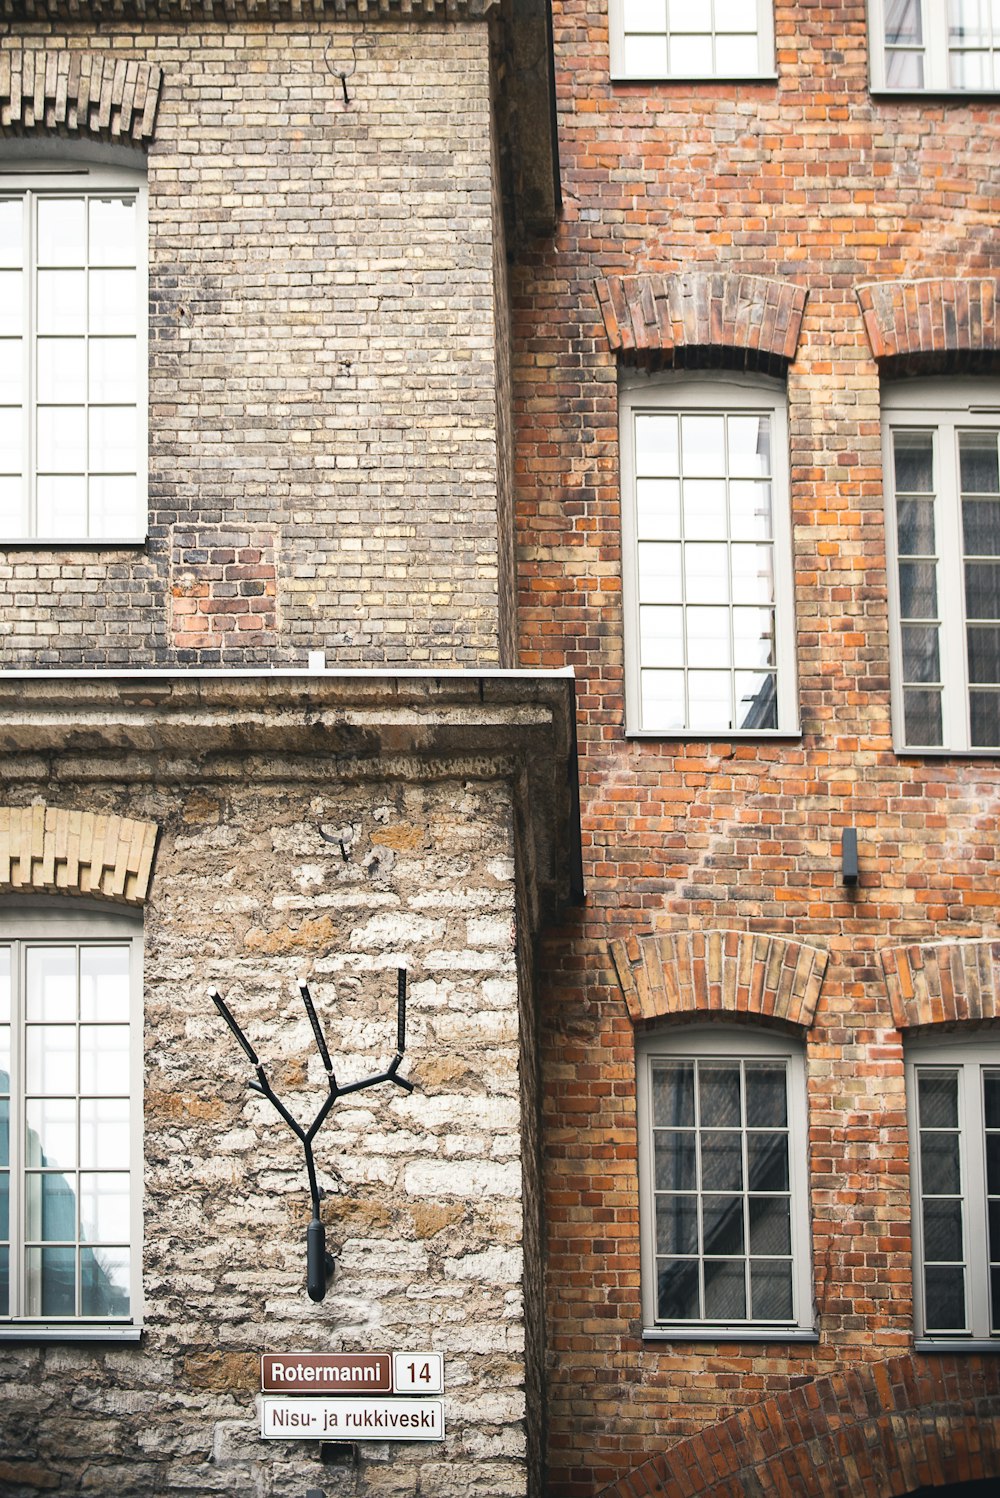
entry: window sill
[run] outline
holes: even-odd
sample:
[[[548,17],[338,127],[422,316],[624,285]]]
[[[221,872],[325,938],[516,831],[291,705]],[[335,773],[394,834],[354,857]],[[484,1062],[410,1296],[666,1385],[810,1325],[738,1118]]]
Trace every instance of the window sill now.
[[[0,1327],[0,1343],[97,1342],[115,1342],[138,1343],[141,1338],[143,1329],[138,1325],[109,1325],[61,1323],[6,1323]]]
[[[609,76],[613,85],[630,84],[711,84],[728,85],[745,83],[767,85],[776,85],[778,80],[778,72],[760,72],[741,74],[640,74],[636,75],[613,72]]]
[[[987,758],[996,759],[1000,752],[1000,747],[953,748],[938,746],[901,746],[894,746],[894,753],[898,758],[915,759],[923,759],[927,758],[940,759],[948,758],[979,759]]]
[[[750,1326],[738,1329],[730,1328],[699,1327],[670,1329],[661,1327],[644,1328],[641,1335],[644,1341],[765,1342],[792,1342],[816,1344],[820,1338],[816,1329]]]
[[[74,548],[79,549],[103,550],[145,547],[149,538],[145,535],[130,537],[51,538],[47,537],[23,537],[5,538],[0,535],[0,550],[22,549],[42,550]]]
[[[684,743],[711,743],[748,742],[752,743],[793,742],[801,740],[803,736],[801,728],[769,731],[752,730],[748,731],[714,730],[642,729],[626,726],[623,733],[627,739],[654,740]]]
[[[933,99],[951,102],[960,102],[966,99],[977,101],[1000,97],[1000,90],[995,88],[983,89],[917,88],[893,89],[882,85],[874,86],[870,90],[873,98],[904,99],[920,100]]]
[[[1000,1353],[1000,1339],[987,1340],[981,1339],[939,1339],[917,1338],[914,1341],[914,1350],[923,1353],[945,1353],[949,1354],[960,1353]]]

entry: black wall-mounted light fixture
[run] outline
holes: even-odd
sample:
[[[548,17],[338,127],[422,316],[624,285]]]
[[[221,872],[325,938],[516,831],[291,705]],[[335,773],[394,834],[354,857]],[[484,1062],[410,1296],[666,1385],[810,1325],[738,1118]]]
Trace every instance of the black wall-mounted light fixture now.
[[[841,845],[842,863],[842,878],[844,883],[848,885],[857,885],[859,876],[858,849],[858,837],[856,828],[848,827],[843,829]]]
[[[300,979],[299,988],[327,1079],[328,1093],[308,1130],[299,1124],[272,1089],[256,1053],[218,991],[209,989],[210,998],[256,1072],[247,1085],[267,1098],[303,1145],[312,1207],[312,1217],[307,1230],[307,1292],[314,1302],[322,1301],[334,1266],[334,1257],[326,1252],[324,1225],[320,1217],[321,1192],[318,1183],[313,1152],[313,1140],[338,1098],[389,1081],[411,1093],[415,1084],[397,1074],[405,1052],[406,970],[400,967],[397,971],[397,1044],[395,1056],[384,1071],[345,1086],[337,1084],[326,1043],[307,984]]]

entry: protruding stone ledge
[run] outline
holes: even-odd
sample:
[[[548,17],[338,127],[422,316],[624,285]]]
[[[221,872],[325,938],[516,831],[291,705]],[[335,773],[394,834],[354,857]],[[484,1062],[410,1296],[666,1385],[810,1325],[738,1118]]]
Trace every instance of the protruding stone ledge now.
[[[321,22],[326,25],[339,22],[357,23],[359,17],[399,17],[415,21],[453,16],[475,18],[493,11],[500,0],[0,0],[0,17],[38,22],[65,21],[100,23],[122,22],[187,24],[200,21],[214,23]]]
[[[765,934],[714,931],[646,936],[611,941],[610,949],[633,1024],[669,1016],[729,1014],[735,1016],[753,1016],[783,1022],[803,1030],[812,1024],[828,960],[828,952]]]
[[[880,954],[894,1022],[898,1029],[907,1030],[1000,1020],[1000,939],[919,944],[883,949]]]
[[[0,892],[90,895],[133,906],[141,906],[147,901],[158,828],[154,823],[42,805],[22,807],[0,806]]]
[[[158,65],[98,53],[18,47],[0,51],[0,127],[15,133],[42,128],[61,133],[89,135],[104,139],[145,143],[153,138],[163,72]]]
[[[0,674],[0,782],[9,785],[45,774],[49,782],[79,797],[90,783],[186,783],[192,779],[233,781],[335,778],[342,783],[377,780],[467,778],[511,781],[529,916],[533,925],[583,896],[575,728],[575,687],[572,671],[280,672],[276,671],[7,672]]]
[[[807,294],[803,286],[753,275],[691,271],[674,275],[647,274],[611,277],[597,281],[596,290],[610,346],[624,359],[656,367],[733,368],[782,376],[796,353]]]
[[[873,357],[886,374],[915,374],[996,372],[1000,367],[1000,277],[980,278],[948,278],[868,283],[855,287]]]

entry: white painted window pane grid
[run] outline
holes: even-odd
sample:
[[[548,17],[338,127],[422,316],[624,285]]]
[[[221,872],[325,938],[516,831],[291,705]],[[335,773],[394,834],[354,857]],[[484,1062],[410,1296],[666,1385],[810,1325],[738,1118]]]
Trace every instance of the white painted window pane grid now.
[[[939,530],[934,429],[901,428],[894,429],[892,451],[898,591],[901,639],[902,689],[907,742],[916,745],[939,746],[943,741],[943,689],[941,635]]]
[[[673,76],[698,77],[755,75],[760,69],[759,22],[759,0],[705,0],[701,5],[691,5],[688,0],[622,0],[623,49],[626,74],[634,76]]]
[[[968,1329],[966,1198],[961,1146],[961,1070],[956,1068],[920,1067],[916,1070],[917,1102],[917,1144],[921,1226],[924,1321],[927,1332],[965,1334]]]
[[[658,1320],[664,1321],[787,1322],[792,1319],[791,1197],[786,1063],[715,1058],[651,1062],[652,1138]],[[770,1093],[771,1117],[761,1117],[759,1101]],[[757,1096],[756,1109],[750,1103],[751,1092]]]
[[[21,1314],[33,1317],[112,1317],[129,1315],[131,1178],[129,1011],[130,951],[129,943],[69,943],[25,943],[23,954],[24,1075],[23,1144],[23,1293]]]
[[[0,522],[11,535],[38,535],[41,539],[127,535],[136,532],[141,432],[137,390],[138,324],[136,247],[137,199],[133,192],[68,194],[30,192],[24,195],[29,225],[34,214],[34,257],[31,352],[35,426],[29,433],[33,461],[29,486],[33,516],[14,518],[15,491],[0,478]]]
[[[645,729],[723,731],[735,728],[773,729],[777,726],[775,670],[737,676],[736,667],[773,666],[775,592],[773,554],[770,417],[768,413],[683,412],[677,413],[636,413],[634,424],[637,478],[640,689]],[[684,618],[684,659],[665,656],[664,643],[672,628],[653,605],[668,607],[680,604]],[[752,620],[759,631],[755,644],[735,632]],[[676,542],[643,538],[675,534]],[[752,542],[734,539],[749,534],[760,538]],[[656,672],[669,668],[658,681]]]
[[[0,1317],[9,1315],[10,1215],[10,1102],[11,1080],[11,948],[3,945],[0,949]]]
[[[992,1335],[1000,1334],[1000,1069],[984,1067],[982,1071],[983,1096],[982,1101],[986,1159],[986,1252],[989,1280],[990,1328]]]
[[[0,531],[17,538],[26,532],[28,520],[24,503],[24,466],[28,443],[27,317],[24,294],[27,248],[27,219],[22,196],[0,198]]]
[[[957,431],[960,512],[961,516],[970,743],[975,747],[993,747],[1000,744],[1000,429],[974,428]]]
[[[1000,45],[1000,9],[988,0],[948,0],[949,83],[958,89],[994,89],[1000,80],[997,64]]]

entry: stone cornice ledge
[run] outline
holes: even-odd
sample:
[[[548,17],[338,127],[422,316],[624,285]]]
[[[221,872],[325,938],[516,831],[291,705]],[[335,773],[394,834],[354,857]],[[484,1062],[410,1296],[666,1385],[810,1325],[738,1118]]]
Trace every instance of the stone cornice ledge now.
[[[423,19],[477,19],[491,12],[500,0],[0,0],[0,16],[7,20],[35,22],[68,21],[76,23],[214,23],[321,22],[326,24],[392,17],[418,22]]]
[[[575,684],[571,672],[168,672],[7,672],[0,673],[0,779],[10,782],[43,774],[51,784],[104,780],[270,779],[334,774],[344,780],[463,777],[508,779],[513,786],[527,888],[535,924],[582,896],[575,720]]]

